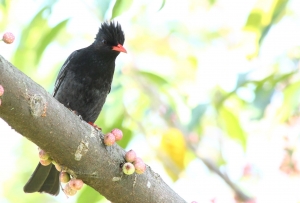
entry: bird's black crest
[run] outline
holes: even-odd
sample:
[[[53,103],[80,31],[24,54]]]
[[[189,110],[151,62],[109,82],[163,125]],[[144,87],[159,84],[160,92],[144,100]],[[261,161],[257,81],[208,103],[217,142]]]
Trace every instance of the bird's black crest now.
[[[121,26],[118,22],[116,23],[112,21],[113,22],[106,22],[102,23],[98,33],[96,36],[96,40],[102,40],[104,39],[112,44],[119,43],[122,45],[123,45],[125,38],[124,39],[124,34],[122,30]]]

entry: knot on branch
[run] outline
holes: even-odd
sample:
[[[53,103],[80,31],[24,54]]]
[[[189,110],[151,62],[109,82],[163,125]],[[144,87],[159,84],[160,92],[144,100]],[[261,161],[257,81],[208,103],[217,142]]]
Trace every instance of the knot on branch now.
[[[30,112],[32,116],[37,117],[41,117],[39,116],[45,117],[46,115],[47,104],[44,98],[40,95],[35,94],[31,96],[29,96],[29,100]]]
[[[84,141],[82,140],[77,149],[75,153],[75,159],[76,161],[80,161],[83,155],[87,153],[89,148],[88,147],[89,144],[88,141]]]

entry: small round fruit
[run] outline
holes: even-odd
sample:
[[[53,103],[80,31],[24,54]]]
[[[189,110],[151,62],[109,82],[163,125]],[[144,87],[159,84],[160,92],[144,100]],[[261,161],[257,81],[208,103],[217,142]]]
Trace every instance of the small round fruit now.
[[[46,160],[41,160],[40,158],[40,161],[41,165],[46,166],[50,165],[52,162],[52,161],[48,159]]]
[[[68,196],[74,196],[77,192],[77,190],[72,189],[69,184],[70,183],[66,184],[65,188],[64,189],[64,193]]]
[[[143,162],[143,161],[140,157],[136,157],[135,161],[132,163],[135,164],[139,162]]]
[[[135,161],[136,157],[136,155],[135,151],[131,150],[127,151],[129,152],[126,152],[125,156],[125,160],[128,162],[132,162],[131,163]]]
[[[116,128],[112,130],[111,133],[115,136],[115,140],[118,141],[122,139],[123,135],[122,131],[119,129]]]
[[[140,161],[141,162],[138,162],[134,164],[135,170],[135,171],[137,174],[141,174],[145,172],[146,168],[146,164],[144,162]]]
[[[108,146],[112,146],[115,142],[115,136],[111,133],[107,133],[104,137],[104,144]]]
[[[48,153],[47,153],[43,150],[40,149],[39,152],[39,156],[40,160],[45,160],[49,159],[49,157]]]
[[[70,175],[66,172],[61,172],[59,178],[60,178],[60,182],[65,183],[69,182],[70,180]]]
[[[80,179],[71,179],[69,183],[68,183],[72,189],[76,190],[80,190],[83,186],[83,181]]]
[[[133,164],[128,162],[124,164],[122,168],[124,173],[127,175],[130,175],[134,173],[135,172],[135,168]]]
[[[9,44],[13,43],[15,39],[14,35],[10,32],[6,32],[6,34],[5,32],[2,39],[5,43]]]

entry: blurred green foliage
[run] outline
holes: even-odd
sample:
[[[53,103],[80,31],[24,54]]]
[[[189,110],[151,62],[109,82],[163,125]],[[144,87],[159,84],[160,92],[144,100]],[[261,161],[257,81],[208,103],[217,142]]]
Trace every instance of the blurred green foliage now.
[[[222,42],[229,36],[230,28],[218,27],[211,29],[198,28],[197,24],[190,25],[188,20],[177,21],[170,19],[165,20],[164,24],[157,23],[155,28],[151,27],[154,20],[144,14],[148,3],[138,3],[132,0],[128,1],[119,0],[115,1],[94,1],[88,8],[89,12],[93,12],[99,21],[106,20],[108,15],[113,19],[118,18],[128,11],[133,13],[129,20],[131,30],[126,30],[126,42],[132,61],[122,63],[118,62],[114,78],[112,90],[97,123],[106,132],[114,128],[121,128],[125,136],[119,144],[124,148],[140,134],[149,139],[157,134],[166,141],[155,146],[151,146],[158,159],[175,182],[180,174],[196,154],[186,147],[182,140],[189,140],[191,134],[196,134],[197,144],[201,143],[207,127],[218,129],[221,135],[239,144],[243,151],[247,150],[248,131],[246,127],[248,121],[263,119],[275,96],[279,94],[283,96],[282,106],[278,110],[278,117],[283,123],[299,111],[300,84],[297,66],[289,69],[284,69],[277,68],[284,63],[279,59],[274,59],[271,69],[266,73],[262,71],[259,77],[253,77],[253,70],[238,74],[235,87],[230,90],[217,85],[211,88],[205,100],[196,99],[197,102],[191,102],[192,98],[201,97],[201,91],[193,88],[197,82],[197,75],[203,61],[199,56],[205,52],[208,46]],[[45,52],[51,44],[57,43],[60,35],[73,35],[66,30],[70,18],[59,20],[55,23],[48,23],[57,2],[44,2],[48,3],[40,7],[33,16],[32,20],[22,27],[15,53],[12,57],[12,63],[43,86],[48,87],[54,82],[53,77],[59,67],[53,67],[53,74],[41,82],[37,70],[45,56]],[[259,55],[260,49],[272,26],[279,22],[285,15],[289,0],[257,0],[257,3],[248,15],[243,31],[252,37],[245,39],[247,45],[254,45],[254,49],[246,50],[244,58],[255,60]],[[106,201],[91,188],[85,187],[77,197],[77,203]],[[47,195],[30,195],[18,197],[12,195],[9,191],[5,191],[9,202],[20,202],[20,198],[36,202],[52,202]],[[14,174],[21,177],[22,181],[16,179],[9,188],[25,182],[34,166],[33,160],[28,158],[30,163],[22,173]],[[191,17],[203,10],[201,6],[206,7],[196,1],[187,1]],[[0,6],[4,20],[10,8],[8,1],[2,0]],[[25,156],[33,158],[33,153],[26,152],[32,145],[23,142],[24,153],[20,159],[21,163]],[[154,12],[163,12],[167,4],[173,2],[162,0]],[[221,155],[214,160],[219,166],[226,165],[226,161]],[[246,91],[254,97],[246,100],[239,92]],[[212,8],[219,2],[215,0],[207,0],[208,8]],[[298,53],[296,57],[290,58],[283,56],[287,61],[298,62],[300,57]],[[173,152],[180,148],[181,160]],[[242,52],[244,44],[240,43],[237,49]],[[167,167],[180,163],[173,172],[171,167]],[[2,31],[8,24],[5,20],[1,27]],[[175,132],[176,136],[173,141],[171,132]],[[216,53],[215,61],[219,59]],[[18,187],[18,193],[22,190]],[[160,68],[156,66],[162,64]]]
[[[64,20],[52,27],[49,26],[48,19],[50,16],[52,11],[52,7],[55,4],[51,4],[51,5],[43,7],[33,18],[27,26],[23,28],[21,35],[20,41],[15,53],[12,59],[12,63],[19,68],[24,72],[29,75],[33,75],[36,71],[39,63],[41,59],[43,53],[49,44],[55,39],[59,32],[66,28],[68,20]]]
[[[113,8],[112,13],[112,19],[120,15],[124,12],[128,10],[130,7],[133,1],[134,0],[126,0],[128,1],[120,0],[116,0],[116,1]]]
[[[286,10],[287,2],[288,4],[289,0],[275,0],[267,1],[269,0],[266,0],[262,1],[257,1],[257,5],[256,6],[251,12],[248,18],[247,22],[245,26],[245,30],[249,30],[251,32],[255,33],[256,37],[257,49],[255,53],[254,52],[254,56],[257,56],[259,49],[260,45],[272,26],[279,21],[283,17]]]

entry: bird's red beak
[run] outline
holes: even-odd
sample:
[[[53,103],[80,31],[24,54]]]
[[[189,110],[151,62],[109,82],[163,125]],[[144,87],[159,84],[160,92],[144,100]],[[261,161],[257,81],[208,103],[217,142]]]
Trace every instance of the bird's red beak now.
[[[127,53],[126,49],[120,44],[116,45],[118,46],[113,46],[112,49],[113,50],[120,52],[122,52]]]

